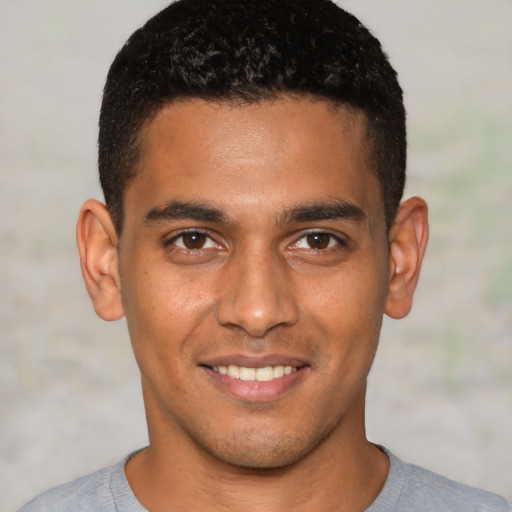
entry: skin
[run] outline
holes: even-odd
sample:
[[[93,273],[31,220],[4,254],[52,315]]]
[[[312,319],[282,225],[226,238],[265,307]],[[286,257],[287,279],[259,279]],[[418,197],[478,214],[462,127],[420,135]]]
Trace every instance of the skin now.
[[[367,441],[364,426],[364,406],[367,377],[377,348],[383,313],[398,319],[409,312],[427,239],[426,204],[416,197],[402,203],[392,230],[387,233],[380,186],[370,166],[364,114],[322,101],[286,97],[246,106],[229,103],[211,104],[196,99],[164,107],[143,131],[139,172],[125,192],[125,215],[122,236],[118,238],[104,204],[89,200],[81,210],[77,231],[84,278],[97,313],[108,321],[126,315],[134,352],[140,369],[150,440],[149,447],[132,458],[126,466],[127,479],[140,502],[150,510],[364,510],[376,498],[385,481],[389,465],[388,457]],[[211,368],[232,363],[243,366],[294,365],[299,371],[268,383],[246,382],[222,377]]]

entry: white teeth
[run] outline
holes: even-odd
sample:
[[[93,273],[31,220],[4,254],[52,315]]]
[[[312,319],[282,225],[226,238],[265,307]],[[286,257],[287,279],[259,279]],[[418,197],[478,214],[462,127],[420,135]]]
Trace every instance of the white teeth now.
[[[272,367],[264,367],[262,368],[258,368],[255,373],[255,377],[257,381],[270,381],[274,379],[274,371]]]
[[[253,368],[234,365],[227,366],[219,366],[213,367],[213,370],[218,373],[229,376],[229,377],[246,381],[258,381],[263,382],[268,381],[285,376],[297,371],[297,367],[279,365],[275,366],[270,366],[259,368]]]
[[[273,368],[273,377],[275,378],[279,378],[284,376],[285,374],[285,367],[283,366],[277,366]]]
[[[239,374],[239,379],[241,380],[248,381],[252,381],[256,379],[256,369],[252,368],[242,367],[240,367]]]
[[[239,378],[240,374],[240,367],[239,367],[235,365],[229,365],[227,369],[227,375],[232,378]]]

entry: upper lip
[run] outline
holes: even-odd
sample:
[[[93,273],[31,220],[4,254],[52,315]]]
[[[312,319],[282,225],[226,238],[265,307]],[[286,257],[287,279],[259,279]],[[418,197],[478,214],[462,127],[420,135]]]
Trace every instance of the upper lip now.
[[[251,368],[261,368],[269,366],[285,366],[300,367],[308,365],[305,359],[300,358],[293,356],[278,354],[267,354],[263,355],[249,354],[233,354],[229,355],[221,355],[204,358],[199,363],[199,365],[213,367],[234,365]]]

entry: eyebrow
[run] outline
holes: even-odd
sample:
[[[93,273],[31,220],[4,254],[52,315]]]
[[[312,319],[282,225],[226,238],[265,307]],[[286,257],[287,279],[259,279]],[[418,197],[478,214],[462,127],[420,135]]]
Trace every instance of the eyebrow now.
[[[145,216],[145,222],[151,222],[179,220],[185,219],[192,220],[221,223],[227,223],[227,217],[219,208],[202,203],[175,201],[170,201],[162,206],[158,206],[149,211]]]
[[[357,206],[340,199],[337,199],[294,207],[284,212],[280,223],[305,222],[331,220],[349,220],[362,221],[367,217],[364,211]],[[145,215],[145,222],[149,223],[161,221],[188,220],[228,224],[228,217],[217,207],[202,203],[178,201],[174,200],[152,209]]]
[[[359,207],[354,204],[339,199],[322,202],[316,202],[309,205],[299,206],[286,211],[283,218],[284,223],[316,221],[335,220],[348,220],[361,221],[367,218],[366,213]]]

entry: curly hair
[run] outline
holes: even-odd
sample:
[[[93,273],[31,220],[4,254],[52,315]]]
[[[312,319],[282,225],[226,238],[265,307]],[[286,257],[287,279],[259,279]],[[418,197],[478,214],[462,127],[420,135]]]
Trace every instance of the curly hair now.
[[[371,147],[371,162],[381,185],[387,225],[392,225],[404,189],[406,161],[406,126],[402,92],[397,77],[378,41],[357,19],[329,0],[178,0],[157,14],[131,36],[119,52],[110,68],[105,86],[99,124],[98,157],[100,179],[106,202],[117,231],[121,233],[123,218],[123,195],[127,185],[137,172],[141,129],[163,106],[180,99],[197,98],[213,101],[261,102],[282,95],[307,95],[360,109],[366,116]]]

